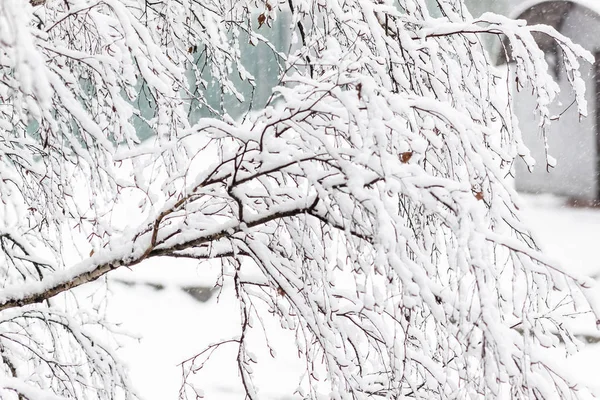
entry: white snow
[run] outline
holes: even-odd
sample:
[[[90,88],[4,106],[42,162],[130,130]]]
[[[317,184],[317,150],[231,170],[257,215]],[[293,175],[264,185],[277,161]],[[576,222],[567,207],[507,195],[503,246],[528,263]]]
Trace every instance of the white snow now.
[[[132,270],[121,269],[109,277],[109,287],[113,295],[109,303],[108,314],[113,320],[122,321],[124,330],[141,334],[141,340],[125,340],[120,354],[129,364],[130,376],[136,389],[144,400],[178,399],[182,371],[178,364],[213,343],[239,335],[239,311],[231,283],[226,282],[219,298],[215,295],[206,303],[197,302],[178,287],[198,285],[210,286],[214,284],[219,271],[214,265],[165,258],[146,261]],[[563,199],[545,195],[526,195],[523,200],[525,221],[532,228],[540,246],[551,256],[572,272],[580,272],[596,278],[600,277],[600,209],[566,207]],[[297,378],[302,372],[302,365],[297,357],[293,338],[280,329],[274,320],[266,322],[274,329],[267,329],[268,333],[278,335],[271,338],[276,351],[273,359],[265,346],[259,346],[253,350],[261,366],[255,370],[258,386],[266,399],[284,399],[303,398],[297,393],[293,395],[298,386]],[[193,377],[194,385],[203,391],[205,399],[240,399],[243,393],[235,360],[238,344],[232,343],[217,350],[202,372]],[[563,358],[567,368],[578,381],[600,394],[600,383],[597,378],[597,372],[600,367],[600,344],[588,344],[580,353],[567,357],[563,348],[552,353],[555,357]],[[143,283],[161,283],[166,288],[157,290]],[[119,281],[140,282],[134,286],[127,286]],[[581,335],[592,333],[575,329],[575,333]]]
[[[120,354],[130,369],[130,377],[138,394],[145,400],[178,399],[182,378],[181,362],[195,355],[211,344],[238,337],[240,333],[240,314],[232,283],[226,281],[221,292],[216,291],[207,303],[200,303],[179,288],[190,286],[214,286],[219,271],[218,267],[187,260],[163,258],[145,261],[133,270],[118,270],[109,277],[109,289],[112,294],[108,308],[108,314],[112,320],[122,322],[122,328],[132,334],[140,336],[139,340],[124,338]],[[266,399],[291,399],[298,386],[297,378],[302,368],[292,336],[281,330],[275,319],[264,320],[271,344],[274,348],[273,357],[259,339],[252,342],[259,344],[253,351],[260,366],[254,372],[257,385]],[[228,343],[216,350],[201,372],[193,375],[191,383],[203,392],[205,399],[243,399],[243,390],[235,360],[238,349],[237,343]],[[165,285],[159,290],[145,283]],[[138,282],[132,287],[121,282]]]

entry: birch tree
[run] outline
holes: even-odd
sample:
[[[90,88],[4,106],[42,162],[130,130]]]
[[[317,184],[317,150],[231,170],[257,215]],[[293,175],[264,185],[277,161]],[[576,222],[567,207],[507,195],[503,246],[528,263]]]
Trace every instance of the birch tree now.
[[[552,119],[548,108],[559,91],[531,34],[541,32],[557,41],[581,116],[587,112],[579,62],[592,62],[592,55],[548,26],[532,26],[489,13],[473,19],[462,0],[440,0],[429,10],[425,0],[6,0],[0,2],[0,393],[1,399],[135,398],[107,334],[115,329],[98,314],[78,309],[71,290],[124,267],[135,268],[145,260],[161,256],[222,263],[225,280],[234,286],[241,314],[237,359],[239,375],[249,399],[261,398],[252,380],[255,361],[247,333],[260,328],[261,310],[279,316],[282,329],[293,331],[306,371],[296,395],[311,399],[432,398],[578,398],[586,391],[562,371],[546,350],[562,340],[571,352],[579,347],[568,326],[572,315],[590,313],[600,320],[589,290],[591,283],[541,254],[520,218],[519,199],[508,180],[515,159],[534,164],[523,142],[511,104],[513,82],[537,96],[536,113],[542,135]],[[270,49],[278,67],[276,85],[265,107],[255,105],[242,87],[259,86],[240,55],[249,45]],[[516,74],[495,69],[482,43],[488,37],[507,38]],[[86,238],[78,263],[65,262],[64,233]],[[113,214],[123,205],[138,209],[141,216],[135,223],[117,224]],[[269,30],[285,17],[286,50],[267,40]],[[250,110],[237,118],[225,99],[234,98]],[[181,398],[199,396],[191,384],[182,388]],[[184,366],[189,372],[200,367],[194,356]],[[151,138],[141,141],[139,131],[150,130]],[[317,382],[315,370],[326,371]]]

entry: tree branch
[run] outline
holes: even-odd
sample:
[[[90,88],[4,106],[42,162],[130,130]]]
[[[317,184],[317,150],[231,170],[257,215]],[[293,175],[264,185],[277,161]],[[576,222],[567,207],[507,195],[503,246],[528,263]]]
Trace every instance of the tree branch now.
[[[108,254],[104,253],[99,253],[66,270],[49,275],[41,282],[32,282],[4,289],[0,297],[0,311],[16,307],[20,307],[40,302],[84,284],[96,280],[111,271],[121,267],[132,267],[147,258],[162,256],[170,256],[182,251],[234,235],[246,229],[260,226],[275,220],[307,213],[316,207],[318,200],[317,196],[300,201],[296,201],[296,207],[285,205],[267,214],[260,216],[248,216],[245,221],[231,220],[220,225],[217,229],[204,233],[198,237],[177,243],[163,244],[159,247],[144,251],[146,246],[136,246],[134,242]]]

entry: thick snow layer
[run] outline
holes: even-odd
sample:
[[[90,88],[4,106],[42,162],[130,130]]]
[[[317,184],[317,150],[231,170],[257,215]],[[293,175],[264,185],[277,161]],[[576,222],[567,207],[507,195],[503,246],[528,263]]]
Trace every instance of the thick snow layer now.
[[[123,322],[122,328],[141,339],[123,340],[120,355],[128,363],[131,378],[138,393],[143,400],[162,400],[179,398],[179,391],[182,380],[181,362],[195,355],[211,344],[240,336],[239,310],[231,282],[225,282],[222,291],[212,296],[208,302],[200,304],[179,287],[197,285],[214,286],[218,270],[209,264],[177,259],[148,260],[134,270],[121,271],[109,278],[109,289],[112,294],[108,310],[111,319]],[[264,346],[258,346],[255,352],[260,364],[260,370],[255,371],[256,382],[266,399],[292,399],[298,384],[297,380],[302,368],[296,353],[292,336],[282,333],[274,319],[264,321],[267,332],[277,332],[278,336],[270,338],[275,351],[273,357]],[[195,386],[203,391],[205,398],[223,400],[243,398],[243,390],[235,361],[238,348],[236,342],[223,346],[215,352],[202,371],[193,376],[192,381]],[[165,287],[158,290],[153,284],[161,283]],[[139,283],[134,285],[125,285],[122,281]],[[260,339],[252,343],[261,343]]]
[[[113,320],[123,321],[123,329],[143,336],[140,340],[124,340],[121,355],[129,365],[131,378],[141,397],[147,400],[178,399],[182,371],[179,363],[195,354],[211,343],[239,335],[239,313],[232,287],[226,283],[220,297],[214,296],[206,303],[199,303],[180,289],[181,285],[214,285],[218,270],[208,264],[177,260],[162,259],[145,262],[133,270],[124,270],[110,276],[109,288],[113,295],[107,311]],[[600,209],[565,208],[561,199],[545,196],[528,196],[524,200],[526,221],[533,229],[541,246],[553,257],[561,261],[565,266],[592,276],[600,275]],[[266,321],[266,332],[277,332],[277,336],[271,338],[276,351],[274,359],[264,348],[256,348],[256,355],[262,365],[256,372],[258,385],[266,399],[288,399],[301,398],[295,390],[298,385],[297,378],[302,372],[302,366],[296,355],[292,336],[280,333],[276,321]],[[193,378],[194,384],[203,390],[205,398],[223,400],[244,398],[234,359],[237,348],[234,343],[218,350],[203,371]],[[600,394],[597,372],[600,366],[600,343],[587,345],[582,352],[566,358],[563,350],[555,350],[555,357],[565,358],[565,363],[578,379]],[[160,291],[145,283],[160,283],[166,287]],[[128,286],[118,281],[139,282],[139,285]],[[583,335],[587,332],[575,332]]]

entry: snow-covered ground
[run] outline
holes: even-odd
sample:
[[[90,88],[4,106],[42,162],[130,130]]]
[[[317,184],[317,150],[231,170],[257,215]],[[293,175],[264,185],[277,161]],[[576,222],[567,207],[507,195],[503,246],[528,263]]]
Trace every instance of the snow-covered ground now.
[[[526,221],[532,229],[542,249],[563,265],[575,271],[595,278],[597,282],[598,297],[600,297],[600,208],[576,208],[565,206],[565,200],[548,195],[539,196],[525,196],[526,207],[525,214]],[[560,355],[556,357],[564,357],[564,364],[567,370],[582,383],[588,386],[600,398],[600,382],[599,378],[600,364],[600,342],[592,344],[588,344],[581,352],[570,357]],[[587,325],[578,332],[583,335],[591,333],[597,338],[598,334],[592,330],[593,326]]]
[[[205,303],[198,302],[180,287],[213,286],[217,273],[210,265],[187,261],[162,259],[148,261],[132,270],[118,271],[108,279],[112,295],[108,311],[111,319],[122,321],[124,329],[143,335],[140,340],[124,340],[120,356],[129,363],[131,380],[143,399],[152,400],[177,399],[183,373],[179,363],[195,354],[210,344],[239,335],[239,314],[231,286],[225,284],[220,297],[215,294]],[[600,276],[600,209],[565,207],[563,199],[547,196],[526,196],[524,214],[542,248],[569,268],[591,276]],[[302,373],[302,367],[294,351],[293,338],[279,334],[271,338],[277,351],[273,359],[265,349],[256,351],[261,366],[256,372],[258,385],[264,388],[264,397],[279,400],[301,398],[294,390],[298,385],[297,376]],[[237,348],[235,344],[229,344],[216,351],[204,370],[193,377],[193,382],[204,391],[205,399],[242,399],[242,389],[234,361]],[[600,394],[598,375],[600,368],[600,343],[588,345],[581,353],[565,359],[565,365],[582,382]],[[269,329],[276,321],[265,321],[267,333],[273,332]],[[122,281],[138,283],[129,286]],[[556,357],[565,357],[558,351]]]
[[[193,356],[211,344],[240,336],[239,310],[232,283],[225,281],[221,290],[212,290],[212,296],[205,302],[199,302],[181,288],[200,287],[212,288],[215,284],[219,270],[207,263],[201,264],[195,261],[165,258],[146,261],[134,270],[122,269],[109,277],[110,298],[108,311],[111,321],[123,321],[122,328],[133,335],[140,335],[139,339],[123,339],[120,355],[129,365],[131,379],[141,398],[147,400],[178,399],[182,378],[181,362]],[[256,340],[257,348],[250,349],[257,356],[260,367],[254,372],[257,386],[264,389],[259,393],[267,398],[283,400],[297,398],[298,377],[303,371],[295,350],[293,337],[280,330],[275,319],[263,321],[269,339],[269,343],[275,350],[273,358],[261,339]],[[192,375],[191,382],[203,392],[204,398],[224,400],[243,398],[243,390],[235,361],[238,348],[236,343],[229,343],[216,350],[201,372]]]

